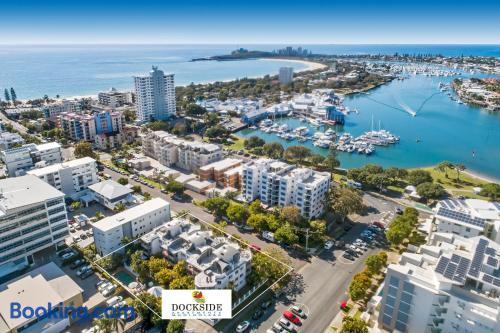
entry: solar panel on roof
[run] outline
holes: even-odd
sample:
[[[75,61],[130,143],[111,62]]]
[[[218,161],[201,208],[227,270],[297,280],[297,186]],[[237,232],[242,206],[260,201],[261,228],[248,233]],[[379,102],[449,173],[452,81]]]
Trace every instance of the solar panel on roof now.
[[[447,267],[443,275],[444,276],[449,279],[453,279],[456,270],[458,266],[457,264],[453,263],[450,262]]]
[[[493,283],[495,286],[500,287],[500,279],[496,278],[494,278]]]
[[[488,247],[487,247],[485,251],[485,253],[491,256],[495,256],[496,254],[496,252],[494,248]]]
[[[441,257],[436,267],[435,272],[440,273],[438,274],[443,274],[445,270],[447,265],[448,265],[449,259],[445,257]]]
[[[459,262],[461,258],[461,257],[455,254],[453,254],[451,258],[451,262],[455,263],[459,263]]]
[[[491,275],[485,274],[484,273],[483,280],[484,282],[492,284],[490,283],[493,283],[493,277]]]
[[[488,265],[496,268],[498,264],[498,260],[490,256],[488,256],[487,259],[487,263]]]
[[[471,217],[470,215],[460,212],[455,211],[444,207],[440,207],[438,210],[437,215],[440,216],[456,220],[465,223],[476,226],[483,227],[485,223],[485,220],[480,218],[475,217]]]
[[[476,245],[476,250],[472,260],[468,274],[475,277],[478,277],[483,261],[486,248],[489,243],[489,242],[484,239],[480,239],[477,246]]]

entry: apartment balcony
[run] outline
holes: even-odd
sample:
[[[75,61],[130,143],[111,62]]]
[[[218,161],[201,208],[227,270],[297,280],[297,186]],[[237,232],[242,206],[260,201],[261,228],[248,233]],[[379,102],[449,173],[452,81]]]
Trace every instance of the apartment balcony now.
[[[437,327],[443,323],[444,323],[444,318],[437,318],[437,317],[433,319],[432,322],[435,327]]]
[[[444,306],[442,305],[449,303],[450,299],[451,298],[447,295],[441,295],[443,296],[439,296],[438,302],[440,306]]]

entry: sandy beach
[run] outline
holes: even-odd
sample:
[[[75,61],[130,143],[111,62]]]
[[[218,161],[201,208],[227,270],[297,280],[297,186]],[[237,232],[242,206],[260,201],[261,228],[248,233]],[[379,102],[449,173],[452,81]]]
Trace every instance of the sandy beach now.
[[[299,70],[294,70],[296,73],[315,70],[321,69],[325,69],[329,66],[320,63],[303,60],[292,59],[282,58],[261,58],[258,60],[269,61],[285,61],[293,63],[298,63],[303,64],[307,66],[307,68]]]

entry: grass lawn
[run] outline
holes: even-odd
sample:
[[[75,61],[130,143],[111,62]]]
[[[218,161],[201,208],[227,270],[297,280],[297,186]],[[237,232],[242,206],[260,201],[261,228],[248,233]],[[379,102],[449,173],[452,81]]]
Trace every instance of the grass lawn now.
[[[237,137],[239,138],[238,139],[230,145],[227,145],[226,148],[233,150],[237,150],[237,151],[241,150],[245,150],[244,147],[244,141],[246,141],[242,138]]]
[[[139,176],[140,179],[156,187],[157,188],[162,189],[162,188],[161,184],[151,180],[143,176]]]
[[[357,319],[361,319],[361,316],[362,312],[358,309],[356,313],[354,314],[353,318]]]
[[[435,182],[440,184],[446,189],[451,192],[455,196],[462,196],[470,198],[474,198],[487,200],[487,198],[476,194],[472,191],[473,187],[480,187],[488,183],[482,179],[476,178],[462,172],[460,174],[460,181],[457,180],[457,172],[454,170],[447,170],[448,177],[446,177],[446,173],[435,169],[434,167],[423,168],[422,169],[430,172],[432,177]]]

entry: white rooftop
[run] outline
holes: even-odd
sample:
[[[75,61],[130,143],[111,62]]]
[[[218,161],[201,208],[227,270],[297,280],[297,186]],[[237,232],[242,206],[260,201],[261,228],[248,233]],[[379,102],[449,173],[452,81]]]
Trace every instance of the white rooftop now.
[[[46,143],[37,145],[37,150],[40,151],[54,149],[61,148],[61,146],[59,143],[55,142],[50,142]]]
[[[51,199],[63,197],[64,194],[50,185],[46,183],[37,177],[32,175],[20,176],[22,177],[8,178],[0,180],[0,216],[7,213],[6,211],[46,201]]]
[[[92,158],[88,157],[84,157],[82,158],[73,160],[61,163],[58,163],[41,168],[28,171],[27,174],[34,175],[39,177],[48,174],[56,172],[64,168],[72,168],[81,166],[90,163],[94,162],[96,161]]]
[[[110,200],[133,193],[133,190],[113,180],[109,179],[92,185],[87,188],[102,196]]]
[[[24,305],[29,305],[34,308],[41,306],[46,307],[48,302],[55,304],[65,301],[84,291],[55,264],[51,262],[0,286],[0,316],[9,328],[6,332],[10,332],[11,329],[15,328],[30,320],[23,317],[19,318],[11,318],[10,313],[10,302],[18,302]],[[5,328],[0,321],[0,333]]]
[[[153,210],[160,209],[165,207],[169,208],[169,203],[161,198],[153,198],[153,199],[146,201],[143,203],[109,217],[104,218],[93,224],[93,227],[98,229],[104,232],[111,230],[124,224],[128,222],[143,216]]]
[[[200,170],[208,170],[213,169],[217,171],[219,170],[223,170],[242,163],[242,159],[226,158],[221,160],[201,167]]]

